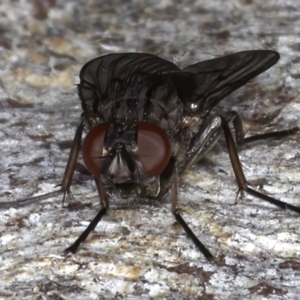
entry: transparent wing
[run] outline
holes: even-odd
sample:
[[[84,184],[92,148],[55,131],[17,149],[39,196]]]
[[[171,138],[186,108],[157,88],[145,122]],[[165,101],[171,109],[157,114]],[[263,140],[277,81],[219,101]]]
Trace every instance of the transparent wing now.
[[[280,57],[278,53],[274,51],[262,50],[253,50],[251,51],[243,51],[230,55],[201,62],[188,66],[182,70],[185,76],[180,76],[174,75],[175,81],[182,99],[187,109],[194,112],[200,112],[204,114],[209,111],[219,102],[225,97],[240,87],[244,85],[253,78],[271,67],[278,61]]]

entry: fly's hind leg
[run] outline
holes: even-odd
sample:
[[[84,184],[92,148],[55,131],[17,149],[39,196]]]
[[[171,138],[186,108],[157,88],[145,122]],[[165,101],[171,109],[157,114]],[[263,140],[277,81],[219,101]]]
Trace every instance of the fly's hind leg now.
[[[235,134],[236,140],[237,145],[242,145],[256,141],[261,140],[263,140],[269,138],[273,138],[278,139],[286,137],[290,135],[294,135],[296,133],[300,131],[299,127],[295,127],[290,129],[278,131],[268,132],[269,133],[258,134],[245,138],[245,136],[242,121],[238,113],[234,111],[231,111],[227,113],[229,115],[232,122],[235,130]]]

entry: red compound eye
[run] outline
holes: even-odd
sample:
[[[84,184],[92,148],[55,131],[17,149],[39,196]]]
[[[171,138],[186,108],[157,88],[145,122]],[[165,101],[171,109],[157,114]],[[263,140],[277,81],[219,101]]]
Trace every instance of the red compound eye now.
[[[88,170],[94,175],[99,175],[101,165],[103,160],[102,156],[104,141],[105,134],[108,127],[108,123],[103,123],[93,128],[87,135],[82,146],[82,154],[84,162]]]
[[[159,127],[153,123],[145,122],[140,122],[138,125],[138,155],[142,165],[147,174],[154,176],[161,174],[169,162],[171,155],[171,146],[167,134]],[[95,127],[87,134],[82,147],[82,154],[84,162],[88,170],[94,175],[98,175],[100,171],[100,168],[104,158],[102,156],[103,151],[105,134],[108,127],[106,122]]]
[[[167,135],[161,128],[156,125],[152,123],[146,122],[140,122],[138,125],[138,154],[141,162],[145,170],[149,175],[153,176],[161,174],[166,167],[170,159],[171,155],[171,146]]]

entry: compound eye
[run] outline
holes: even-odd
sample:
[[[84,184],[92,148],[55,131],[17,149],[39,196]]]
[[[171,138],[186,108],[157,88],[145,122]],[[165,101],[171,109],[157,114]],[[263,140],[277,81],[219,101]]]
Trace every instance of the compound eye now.
[[[170,142],[166,133],[158,126],[152,123],[146,122],[140,122],[138,125],[138,155],[140,159],[142,165],[145,171],[151,176],[155,176],[161,174],[164,170],[169,162],[171,155],[171,147]]]
[[[87,168],[91,174],[95,175],[99,175],[101,165],[104,159],[103,156],[104,139],[106,131],[108,127],[108,123],[104,123],[98,125],[91,130],[86,136],[82,146],[82,154],[84,162]]]

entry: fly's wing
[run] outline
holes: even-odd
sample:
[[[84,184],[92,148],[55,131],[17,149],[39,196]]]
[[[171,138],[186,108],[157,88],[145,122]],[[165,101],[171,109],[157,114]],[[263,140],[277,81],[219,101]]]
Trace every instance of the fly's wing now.
[[[105,109],[106,94],[111,93],[117,94],[118,82],[121,82],[123,90],[129,87],[133,93],[138,93],[134,87],[138,88],[139,83],[137,74],[165,74],[173,72],[182,72],[175,64],[151,54],[133,53],[120,53],[118,54],[110,54],[93,59],[84,65],[80,73],[80,83],[78,86],[78,90],[84,112],[91,116],[101,114]],[[118,95],[114,95],[114,97],[118,97]]]
[[[278,61],[280,57],[278,53],[274,51],[262,50],[254,50],[250,51],[243,51],[226,56],[201,62],[188,66],[182,70],[185,75],[185,80],[174,74],[174,80],[177,81],[178,93],[184,103],[186,110],[193,112],[198,112],[204,115],[208,112],[225,97],[240,87],[244,85],[253,78],[271,67]]]

